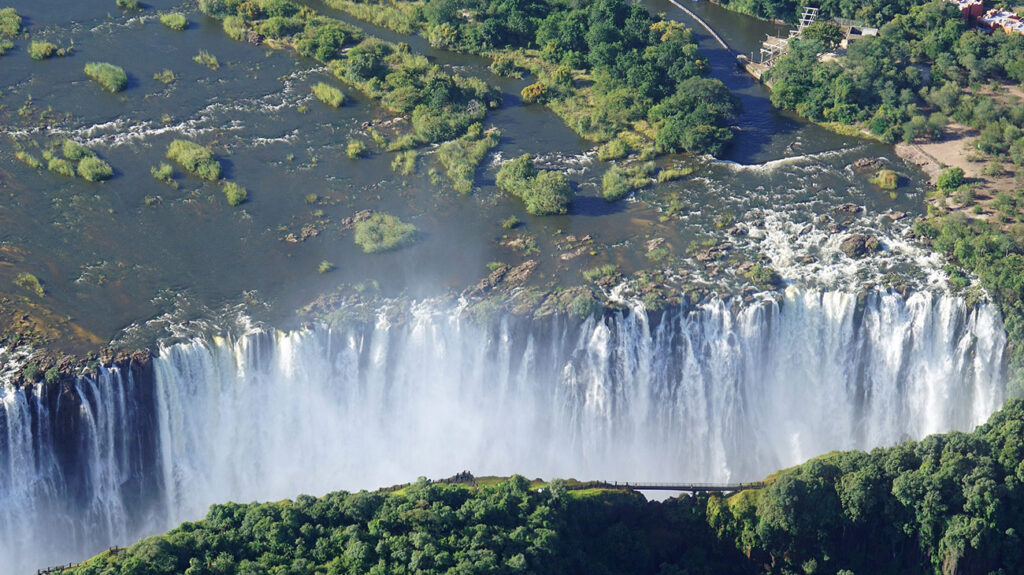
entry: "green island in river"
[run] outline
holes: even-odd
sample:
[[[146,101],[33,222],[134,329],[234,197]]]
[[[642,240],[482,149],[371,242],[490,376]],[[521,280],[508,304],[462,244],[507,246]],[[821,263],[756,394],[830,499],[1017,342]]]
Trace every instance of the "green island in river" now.
[[[1024,500],[1024,7],[1005,0],[700,1],[650,0],[87,0],[9,0],[0,15],[0,440],[0,572],[97,575],[540,573],[1010,574],[1020,572]],[[642,487],[668,483],[698,486],[658,499]],[[758,60],[757,50],[782,40],[784,47]]]

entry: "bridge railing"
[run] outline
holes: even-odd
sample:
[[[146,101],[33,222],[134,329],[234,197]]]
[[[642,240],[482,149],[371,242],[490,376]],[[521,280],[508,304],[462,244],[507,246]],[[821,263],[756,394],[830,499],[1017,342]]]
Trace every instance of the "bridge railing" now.
[[[624,482],[614,481],[604,483],[610,487],[621,487],[633,490],[669,490],[685,492],[725,492],[738,491],[750,489],[761,489],[765,487],[765,483],[761,482],[753,482],[729,484],[705,483],[671,483],[649,482]]]

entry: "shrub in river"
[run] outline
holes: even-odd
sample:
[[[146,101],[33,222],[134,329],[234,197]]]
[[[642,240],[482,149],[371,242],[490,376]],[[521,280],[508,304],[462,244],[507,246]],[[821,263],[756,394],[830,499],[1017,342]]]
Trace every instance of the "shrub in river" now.
[[[201,178],[212,181],[219,180],[221,173],[221,164],[215,159],[211,149],[187,140],[174,140],[169,146],[166,154],[167,158],[179,164],[187,171]]]
[[[75,167],[70,161],[61,158],[51,157],[48,161],[47,169],[50,171],[63,176],[71,177],[75,177]]]
[[[169,69],[165,69],[160,72],[154,74],[153,79],[161,82],[167,85],[174,83],[177,79],[173,71]]]
[[[656,168],[652,162],[625,167],[616,165],[608,169],[602,179],[602,195],[608,201],[615,201],[624,197],[634,190],[642,188],[650,184],[650,179]]]
[[[22,25],[22,19],[16,10],[8,7],[0,10],[0,37],[5,38],[16,38],[20,33]]]
[[[345,99],[344,93],[339,89],[322,82],[312,86],[312,92],[317,99],[326,104],[335,108],[339,108],[344,103]]]
[[[355,224],[354,242],[366,253],[377,253],[392,250],[412,243],[415,239],[417,229],[414,225],[402,222],[399,218],[389,214],[381,213],[374,213],[370,217]]]
[[[193,61],[204,66],[205,66],[211,70],[217,70],[220,66],[218,59],[212,54],[205,50],[201,50],[193,59]]]
[[[132,10],[134,11],[142,9],[138,0],[116,0],[116,6],[123,10]]]
[[[318,265],[317,270],[319,274],[324,274],[334,270],[336,267],[334,264],[326,260],[322,260]]]
[[[64,139],[62,146],[62,153],[65,158],[72,161],[77,162],[85,158],[95,156],[94,152],[88,148],[69,139]]]
[[[572,191],[567,177],[560,172],[536,169],[533,164],[532,155],[526,154],[505,164],[500,168],[496,178],[496,183],[498,188],[519,198],[524,202],[527,212],[534,215],[565,214],[572,199]]]
[[[490,150],[498,145],[500,137],[500,132],[493,128],[485,133],[480,123],[475,123],[468,128],[466,135],[441,145],[438,151],[438,158],[444,167],[456,191],[465,194],[471,191],[475,173],[477,168]]]
[[[15,280],[15,284],[33,293],[39,297],[43,297],[45,295],[45,291],[37,277],[32,274],[27,272],[23,272],[18,274]]]
[[[161,23],[172,30],[181,31],[186,29],[188,24],[186,17],[180,13],[166,13],[160,15],[160,19]]]
[[[668,249],[663,247],[659,247],[649,251],[645,254],[648,260],[652,262],[659,262],[663,260],[668,257],[670,253]]]
[[[170,185],[174,183],[173,178],[173,167],[169,164],[165,162],[161,162],[159,166],[155,166],[151,168],[151,175],[157,180]]]
[[[56,45],[49,42],[41,41],[31,41],[29,48],[29,54],[32,59],[37,60],[43,60],[51,57],[57,52],[58,48]]]
[[[673,181],[692,174],[695,170],[693,167],[688,166],[680,169],[664,169],[658,172],[657,180],[659,184],[669,181]]]
[[[12,41],[6,38],[0,37],[0,56],[4,55],[8,51],[14,47],[14,45]]]
[[[113,171],[110,165],[95,156],[91,156],[82,159],[79,163],[77,169],[78,175],[84,179],[91,182],[95,182],[110,179],[113,175]]]
[[[407,150],[398,153],[391,163],[392,170],[402,175],[409,175],[415,172],[416,168],[416,163],[418,156],[418,152],[414,150]]]
[[[590,283],[602,278],[612,276],[617,272],[618,268],[615,264],[606,264],[601,266],[589,269],[584,271],[583,274],[584,279]]]
[[[41,161],[30,153],[23,151],[15,151],[15,158],[24,163],[34,169],[40,169],[43,165]]]
[[[351,139],[346,146],[346,154],[351,159],[357,159],[366,155],[366,145],[361,140]]]
[[[895,171],[888,169],[881,169],[871,181],[873,183],[883,189],[888,190],[895,190],[898,186],[899,176]]]
[[[113,93],[123,90],[127,85],[127,76],[124,70],[120,67],[108,63],[100,62],[91,62],[86,64],[84,70],[87,75],[98,83],[105,89]]]
[[[513,215],[503,220],[501,224],[502,228],[508,230],[513,229],[519,226],[521,222],[517,217]]]
[[[223,192],[229,205],[236,206],[246,201],[247,197],[247,189],[234,182],[226,181],[223,187]]]

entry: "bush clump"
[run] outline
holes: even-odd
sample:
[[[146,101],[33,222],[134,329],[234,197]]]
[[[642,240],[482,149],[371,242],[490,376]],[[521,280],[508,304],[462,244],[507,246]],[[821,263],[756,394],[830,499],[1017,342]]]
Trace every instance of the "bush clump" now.
[[[49,171],[67,177],[75,177],[75,167],[69,160],[53,157],[48,160],[47,167]]]
[[[33,293],[38,297],[42,297],[45,295],[45,291],[41,283],[36,276],[27,272],[23,272],[18,274],[15,280],[15,284]]]
[[[624,197],[634,190],[640,189],[650,184],[652,176],[656,168],[652,162],[625,167],[616,165],[609,168],[602,178],[602,195],[606,201],[615,201]]]
[[[173,12],[173,13],[160,14],[160,22],[168,28],[178,31],[182,31],[186,29],[188,25],[188,21],[184,15],[180,13]]]
[[[215,158],[211,149],[187,140],[174,140],[168,147],[166,157],[182,166],[187,171],[203,179],[214,181],[219,180],[221,173],[221,165]]]
[[[438,151],[438,159],[445,168],[455,190],[465,195],[471,191],[476,169],[484,159],[489,151],[498,145],[500,138],[500,131],[492,128],[485,133],[478,122],[469,127],[467,134],[457,139],[442,144]]]
[[[43,166],[42,162],[37,158],[31,154],[27,152],[19,150],[15,152],[15,158],[24,163],[34,169],[38,169]]]
[[[536,170],[531,154],[526,154],[501,166],[496,178],[496,183],[498,188],[519,198],[524,202],[527,212],[533,215],[544,215],[565,214],[572,199],[572,191],[567,177],[558,171]]]
[[[88,148],[69,139],[64,139],[62,146],[62,153],[66,159],[76,162],[88,157],[94,157],[95,153]]]
[[[883,189],[888,190],[894,190],[898,188],[899,176],[895,171],[888,169],[881,169],[871,181],[873,183]]]
[[[367,151],[365,143],[360,140],[353,139],[348,142],[346,149],[346,154],[351,159],[357,159],[365,156]]]
[[[193,61],[206,67],[212,70],[217,70],[220,66],[218,59],[211,53],[205,50],[201,50],[193,59]]]
[[[227,201],[230,206],[236,206],[246,201],[247,199],[247,189],[234,182],[226,181],[223,187],[223,192]]]
[[[366,253],[379,253],[399,248],[409,244],[415,240],[417,229],[414,225],[403,222],[398,218],[392,215],[384,213],[374,213],[366,219],[355,223],[354,242]]]
[[[109,179],[113,176],[113,171],[110,165],[104,161],[94,156],[88,157],[81,160],[78,165],[77,170],[78,175],[84,179],[91,182],[96,182]]]
[[[623,158],[628,155],[629,151],[627,143],[621,139],[617,138],[610,141],[598,149],[598,156],[599,160],[606,161]]]
[[[965,173],[963,169],[959,167],[952,167],[944,170],[940,174],[937,180],[937,186],[939,190],[946,191],[951,191],[955,190],[965,183]]]
[[[158,81],[166,85],[169,85],[175,82],[177,78],[173,71],[169,69],[166,69],[154,74],[153,79]]]
[[[128,11],[126,10],[136,11],[142,9],[138,0],[116,0],[116,5],[119,9]]]
[[[344,103],[345,99],[344,93],[339,89],[322,82],[312,85],[312,92],[317,99],[326,104],[335,108],[339,108]]]
[[[7,38],[15,38],[20,34],[22,25],[22,18],[14,8],[7,8],[0,9],[0,37]]]
[[[90,62],[85,65],[84,71],[87,75],[98,83],[105,89],[113,93],[122,91],[127,85],[127,76],[123,68],[117,66],[112,64],[101,62]]]
[[[696,170],[690,166],[677,169],[671,169],[667,168],[659,171],[657,178],[658,183],[663,183],[680,179],[693,173]]]
[[[415,172],[416,168],[416,164],[418,156],[418,152],[414,150],[407,150],[398,153],[391,163],[392,170],[402,175],[409,175]]]
[[[34,60],[43,60],[51,57],[58,52],[58,47],[53,43],[42,41],[31,41],[29,48],[29,55]]]
[[[606,264],[583,271],[582,275],[587,282],[593,282],[606,277],[614,276],[618,271],[618,266],[614,264]]]
[[[571,315],[579,319],[584,319],[591,315],[596,307],[596,303],[593,297],[588,294],[582,294],[575,297],[570,303],[568,310]]]
[[[173,184],[173,167],[169,164],[165,162],[161,162],[159,166],[155,166],[151,168],[151,175],[158,181],[168,184]]]
[[[244,20],[238,16],[232,15],[224,18],[222,27],[227,36],[232,39],[238,41],[245,41],[247,38],[247,31]]]

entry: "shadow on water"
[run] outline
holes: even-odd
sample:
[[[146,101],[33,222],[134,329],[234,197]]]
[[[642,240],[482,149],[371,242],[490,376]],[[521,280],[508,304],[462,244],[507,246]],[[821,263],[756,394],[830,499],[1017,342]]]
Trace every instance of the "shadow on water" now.
[[[627,203],[622,201],[609,202],[600,197],[577,195],[573,200],[568,215],[573,216],[600,217],[620,213],[626,211]]]

